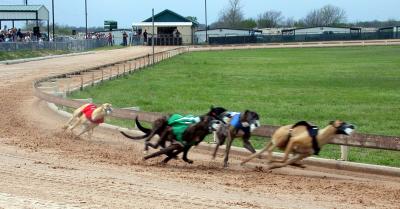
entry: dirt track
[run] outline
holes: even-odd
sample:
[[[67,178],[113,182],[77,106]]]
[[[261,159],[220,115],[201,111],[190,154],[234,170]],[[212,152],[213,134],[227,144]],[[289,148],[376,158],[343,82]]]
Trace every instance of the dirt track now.
[[[210,153],[198,150],[190,153],[189,157],[196,161],[193,165],[187,165],[181,161],[174,161],[164,167],[157,163],[160,159],[142,163],[141,158],[142,146],[128,141],[115,132],[100,129],[95,132],[95,138],[91,140],[77,138],[61,132],[60,128],[65,119],[51,112],[45,103],[35,98],[32,93],[32,81],[36,78],[108,63],[148,53],[150,48],[139,47],[126,49],[99,52],[87,55],[53,59],[8,66],[0,64],[0,79],[2,116],[0,120],[1,127],[0,134],[0,208],[224,208],[400,208],[400,177],[387,177],[309,167],[305,169],[293,168],[285,168],[265,173],[259,168],[255,169],[254,164],[244,168],[238,166],[238,157],[231,157],[231,169],[223,170],[220,157],[215,161],[210,161]]]

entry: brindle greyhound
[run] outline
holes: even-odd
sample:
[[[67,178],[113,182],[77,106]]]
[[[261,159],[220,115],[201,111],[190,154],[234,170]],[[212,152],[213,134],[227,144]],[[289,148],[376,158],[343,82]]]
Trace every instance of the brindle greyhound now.
[[[350,135],[355,128],[354,125],[338,120],[334,121],[331,121],[328,126],[319,131],[317,127],[311,125],[305,121],[301,121],[295,124],[283,126],[277,129],[272,136],[271,141],[258,153],[252,155],[243,161],[241,165],[262,154],[263,152],[268,151],[268,163],[277,162],[277,164],[273,164],[269,166],[269,169],[279,168],[288,165],[295,165],[301,160],[313,154],[318,154],[321,147],[329,142],[329,141],[334,135],[339,134]],[[274,160],[272,156],[272,152],[275,147],[285,151],[284,156],[282,160]],[[289,154],[295,154],[294,158],[289,159]]]
[[[259,115],[255,112],[247,110],[242,113],[223,113],[223,116],[221,116],[227,124],[219,129],[217,132],[218,140],[215,148],[213,154],[213,160],[216,156],[216,154],[220,145],[224,144],[226,137],[227,139],[224,161],[224,167],[228,167],[228,162],[229,154],[232,143],[234,139],[241,136],[243,141],[244,147],[252,153],[256,152],[249,140],[251,136],[251,132],[256,128],[260,126],[259,119]]]
[[[147,154],[149,146],[155,149],[156,149],[160,146],[164,148],[165,148],[165,143],[168,141],[172,142],[170,141],[175,140],[173,136],[167,134],[169,130],[168,124],[168,120],[170,116],[162,116],[154,121],[152,124],[152,129],[148,129],[142,126],[139,121],[137,117],[136,116],[135,122],[138,129],[145,133],[145,135],[139,136],[131,136],[121,131],[121,135],[122,134],[126,137],[134,140],[138,140],[145,139],[145,146],[144,150],[145,154]],[[215,107],[211,106],[210,111],[205,115],[213,117],[217,120],[223,121],[221,120],[223,119],[218,117],[223,113],[226,112],[226,109],[222,107]],[[150,141],[155,135],[159,135],[159,140],[154,144],[150,143]]]
[[[183,132],[181,141],[176,141],[176,135],[173,133],[172,128],[167,128],[166,133],[164,137],[169,139],[173,139],[172,144],[165,148],[159,151],[149,155],[145,156],[144,159],[145,160],[158,156],[165,154],[168,156],[161,162],[165,163],[174,158],[183,151],[183,155],[182,159],[186,162],[191,164],[193,161],[187,158],[188,152],[192,146],[196,146],[204,140],[205,136],[209,134],[213,131],[217,131],[220,125],[221,125],[221,121],[215,119],[214,117],[206,115],[200,117],[200,122],[191,125]]]

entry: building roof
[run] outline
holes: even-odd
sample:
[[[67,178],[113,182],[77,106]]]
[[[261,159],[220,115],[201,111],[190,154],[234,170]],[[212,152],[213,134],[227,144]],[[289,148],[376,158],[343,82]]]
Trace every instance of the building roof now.
[[[154,14],[154,19],[155,25],[160,26],[175,26],[190,25],[190,26],[194,25],[198,25],[198,23],[194,21],[192,21],[168,9],[167,9],[163,11],[155,15]],[[152,17],[151,17],[139,23],[135,23],[134,25],[141,26],[146,26],[152,23]]]
[[[49,12],[47,8],[43,5],[0,5],[0,20],[37,20],[35,19],[42,20],[48,20],[49,18]]]
[[[357,30],[361,30],[361,28],[357,27],[341,27],[337,26],[339,27],[333,26],[317,26],[313,27],[307,27],[297,28],[285,29],[281,31],[283,32],[287,32],[297,30],[307,29],[316,28],[339,28],[344,29]]]
[[[261,30],[257,29],[252,29],[236,28],[214,28],[210,29],[207,29],[207,31],[223,30],[228,30],[243,31],[250,31],[261,32]],[[205,29],[203,30],[196,30],[199,31],[206,31]]]
[[[37,11],[41,9],[41,7],[44,7],[44,5],[0,5],[0,11],[13,11],[17,12],[24,11]]]

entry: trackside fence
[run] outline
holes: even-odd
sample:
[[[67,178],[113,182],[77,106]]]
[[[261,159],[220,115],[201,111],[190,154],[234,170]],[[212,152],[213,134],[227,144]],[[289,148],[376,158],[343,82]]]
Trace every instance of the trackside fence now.
[[[179,47],[174,49],[155,53],[154,57],[150,54],[143,56],[117,62],[110,64],[95,67],[72,72],[48,77],[34,81],[34,92],[37,97],[51,103],[61,106],[73,108],[77,108],[86,102],[69,99],[64,97],[68,93],[75,90],[82,90],[86,87],[93,86],[112,79],[122,77],[150,67],[155,64],[162,61],[183,53],[189,52],[189,47]],[[400,150],[400,137],[356,133],[351,136],[338,136],[331,141],[330,144],[367,148],[390,150]],[[115,118],[134,120],[138,115],[143,121],[152,122],[164,114],[153,112],[146,112],[115,108],[111,116]],[[263,125],[254,131],[254,135],[262,137],[271,137],[272,133],[279,127],[268,125]],[[58,90],[54,90],[49,91],[47,84],[55,82],[59,82],[60,86],[63,86],[63,92],[58,92]]]
[[[0,51],[5,51],[9,52],[14,51],[24,51],[28,50],[32,51],[39,50],[61,50],[65,51],[78,52],[85,51],[101,47],[107,46],[107,40],[100,39],[98,40],[93,40],[90,39],[86,40],[75,40],[60,42],[49,42],[45,41],[41,42],[4,42],[0,43]]]

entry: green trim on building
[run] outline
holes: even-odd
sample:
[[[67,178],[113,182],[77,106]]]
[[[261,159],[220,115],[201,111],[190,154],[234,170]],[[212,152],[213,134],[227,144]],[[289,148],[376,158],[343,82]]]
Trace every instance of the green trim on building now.
[[[196,22],[194,22],[176,13],[170,10],[167,9],[155,15],[154,16],[154,22],[192,22],[194,26],[199,24]],[[144,22],[152,22],[152,17],[149,18],[143,21]]]

